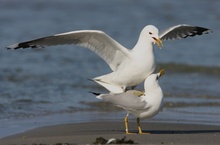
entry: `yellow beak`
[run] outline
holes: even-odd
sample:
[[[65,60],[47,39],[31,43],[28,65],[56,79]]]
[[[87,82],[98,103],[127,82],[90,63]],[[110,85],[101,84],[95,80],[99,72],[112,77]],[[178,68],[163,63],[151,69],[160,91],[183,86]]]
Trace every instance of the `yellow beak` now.
[[[161,69],[159,72],[159,77],[160,77],[165,74],[165,69]]]
[[[155,42],[158,46],[160,49],[163,45],[163,43],[162,40],[160,38],[156,39],[155,37]]]

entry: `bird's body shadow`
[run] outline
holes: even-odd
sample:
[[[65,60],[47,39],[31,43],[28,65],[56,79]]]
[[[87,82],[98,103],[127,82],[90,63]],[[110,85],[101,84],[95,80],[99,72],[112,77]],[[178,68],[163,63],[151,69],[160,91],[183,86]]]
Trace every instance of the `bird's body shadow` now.
[[[211,133],[220,133],[220,130],[141,130],[145,133],[154,134],[196,134]],[[130,131],[133,133],[137,133],[137,131],[132,131],[134,130]]]
[[[151,135],[156,134],[154,135],[158,134],[158,135],[162,134],[166,135],[165,134],[169,135],[170,133],[170,135],[175,134],[207,134],[220,133],[220,130],[213,130],[209,129],[205,130],[206,129],[202,130],[142,130],[143,133],[146,133],[146,135],[150,134]],[[124,130],[119,129],[118,131],[118,129],[114,129],[110,130],[106,129],[107,130],[96,130],[93,132],[99,133],[110,134],[108,133],[119,134],[124,134],[126,135]],[[128,131],[132,134],[129,135],[133,135],[138,134],[138,131],[136,130],[130,130]],[[87,133],[91,131],[78,131],[78,133],[82,133],[86,132]]]

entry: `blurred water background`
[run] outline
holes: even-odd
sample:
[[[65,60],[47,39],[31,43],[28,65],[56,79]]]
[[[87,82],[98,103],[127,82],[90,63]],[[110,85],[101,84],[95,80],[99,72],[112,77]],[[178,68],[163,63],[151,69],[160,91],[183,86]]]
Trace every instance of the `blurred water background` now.
[[[164,91],[165,97],[165,107],[157,116],[147,121],[165,121],[187,123],[194,123],[220,125],[220,51],[219,44],[220,32],[219,28],[220,24],[220,0],[186,0],[182,1],[178,0],[145,0],[113,0],[109,1],[105,0],[92,0],[94,1],[83,0],[0,0],[0,7],[0,122],[0,137],[4,136],[38,126],[76,122],[98,121],[103,120],[114,120],[121,121],[126,113],[113,107],[109,104],[101,103],[88,91],[106,92],[103,88],[92,82],[88,81],[88,78],[92,78],[110,72],[109,66],[95,54],[84,48],[73,46],[62,46],[50,47],[42,49],[8,50],[5,49],[6,46],[16,43],[58,33],[84,29],[96,29],[104,31],[123,45],[129,48],[133,48],[139,36],[140,32],[145,25],[152,24],[156,26],[161,30],[177,24],[188,24],[201,26],[209,28],[213,30],[211,34],[173,41],[168,41],[164,42],[164,47],[160,50],[155,45],[155,52],[158,64],[158,68],[166,68],[166,74],[161,79],[160,83]],[[140,84],[139,89],[144,87]]]

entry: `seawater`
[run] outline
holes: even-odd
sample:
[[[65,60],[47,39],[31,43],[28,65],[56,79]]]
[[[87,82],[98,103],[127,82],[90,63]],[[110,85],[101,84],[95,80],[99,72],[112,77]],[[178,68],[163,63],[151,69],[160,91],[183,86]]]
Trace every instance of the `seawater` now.
[[[10,50],[6,50],[5,47],[14,43],[33,39],[58,33],[84,29],[96,29],[104,31],[124,46],[130,48],[134,46],[139,36],[140,31],[145,25],[150,24],[157,26],[161,30],[177,24],[188,24],[201,26],[209,28],[213,30],[211,34],[173,41],[165,41],[163,49],[159,49],[155,45],[155,52],[158,64],[157,70],[164,67],[166,70],[166,75],[160,79],[160,83],[164,91],[165,97],[165,105],[163,110],[154,118],[149,121],[161,121],[184,122],[219,125],[220,115],[220,70],[220,62],[219,58],[220,54],[219,43],[220,10],[219,9],[220,1],[216,0],[192,0],[179,1],[173,0],[161,1],[163,0],[156,1],[152,0],[146,1],[123,0],[119,1],[115,0],[109,1],[95,0],[91,1],[81,0],[72,1],[68,0],[61,1],[55,0],[51,1],[38,0],[40,1],[24,0],[17,1],[9,0],[1,0],[0,5],[0,99],[0,136],[4,136],[27,129],[38,126],[74,122],[82,122],[102,120],[116,120],[120,121],[126,113],[122,111],[98,101],[89,91],[106,92],[103,88],[92,82],[87,79],[105,74],[111,71],[104,61],[100,59],[97,55],[84,48],[73,46],[59,46],[40,49]],[[137,87],[143,89],[143,84]]]

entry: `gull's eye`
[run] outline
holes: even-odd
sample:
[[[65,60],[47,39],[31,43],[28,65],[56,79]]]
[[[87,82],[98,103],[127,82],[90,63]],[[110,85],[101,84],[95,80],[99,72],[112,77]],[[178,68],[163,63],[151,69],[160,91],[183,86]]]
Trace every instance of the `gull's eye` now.
[[[149,32],[150,35],[152,35],[152,32]]]

